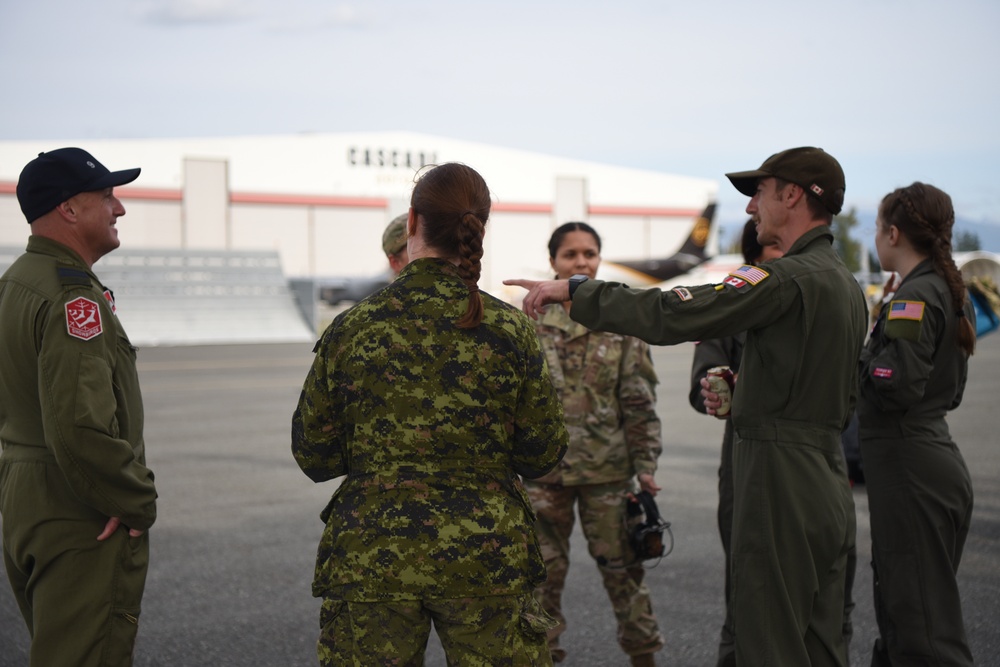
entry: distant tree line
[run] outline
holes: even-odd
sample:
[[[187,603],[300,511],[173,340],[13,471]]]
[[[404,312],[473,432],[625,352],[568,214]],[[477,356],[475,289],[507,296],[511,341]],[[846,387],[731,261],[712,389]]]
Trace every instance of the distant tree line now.
[[[852,232],[858,225],[857,209],[852,207],[848,212],[834,216],[831,228],[834,238],[834,246],[847,267],[853,274],[862,270],[862,252],[866,250],[863,244],[852,236]],[[953,251],[958,252],[965,252],[981,250],[981,243],[977,233],[964,230],[954,230],[953,235]],[[742,225],[734,230],[731,241],[725,248],[724,252],[740,254],[741,250]],[[869,262],[869,270],[875,272],[880,270],[880,265],[874,248],[867,249]]]

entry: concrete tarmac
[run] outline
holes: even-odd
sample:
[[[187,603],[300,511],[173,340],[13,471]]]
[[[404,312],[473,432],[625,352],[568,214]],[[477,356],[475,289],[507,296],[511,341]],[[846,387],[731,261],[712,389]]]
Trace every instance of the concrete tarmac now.
[[[310,343],[141,349],[139,366],[146,406],[148,462],[155,472],[160,495],[158,520],[151,532],[151,563],[135,657],[137,667],[292,667],[314,665],[319,603],[309,592],[315,552],[322,529],[319,516],[336,483],[314,484],[299,471],[289,452],[290,418],[312,356]],[[694,412],[686,402],[692,345],[653,349],[660,380],[658,409],[664,424],[664,450],[657,478],[663,489],[657,499],[663,515],[673,523],[674,552],[646,574],[666,643],[657,664],[680,667],[713,665],[723,612],[723,557],[716,526],[717,474],[722,422]],[[1000,665],[1000,455],[991,415],[1000,392],[1000,334],[983,338],[973,361],[964,404],[948,418],[973,476],[977,505],[959,576],[967,630],[977,665]],[[569,626],[562,643],[570,654],[564,665],[600,667],[629,664],[616,645],[613,616],[594,564],[577,529],[564,603]],[[851,664],[867,666],[876,632],[871,600],[870,547],[867,501],[864,487],[856,487],[859,555]],[[28,635],[7,584],[0,581],[0,667],[28,665]],[[432,633],[426,665],[445,666],[444,655]]]

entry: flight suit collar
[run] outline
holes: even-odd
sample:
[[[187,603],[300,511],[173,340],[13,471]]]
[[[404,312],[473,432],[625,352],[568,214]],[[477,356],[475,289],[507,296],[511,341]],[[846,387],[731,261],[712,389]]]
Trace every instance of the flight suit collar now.
[[[808,246],[819,242],[820,239],[825,239],[831,246],[833,242],[833,237],[832,228],[828,225],[822,225],[811,229],[804,233],[794,242],[789,250],[785,254],[785,256],[799,254],[806,251]]]
[[[907,275],[905,279],[901,281],[900,286],[905,283],[921,275],[930,273],[934,273],[933,259],[927,258],[915,266]]]
[[[41,236],[34,235],[29,237],[26,250],[29,252],[51,256],[55,258],[61,263],[76,266],[84,270],[96,280],[96,276],[79,254],[63,244],[49,238]]]

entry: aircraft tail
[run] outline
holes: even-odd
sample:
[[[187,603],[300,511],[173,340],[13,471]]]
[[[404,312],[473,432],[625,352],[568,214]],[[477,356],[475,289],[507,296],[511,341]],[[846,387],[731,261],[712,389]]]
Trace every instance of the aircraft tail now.
[[[695,221],[688,236],[678,251],[672,256],[664,258],[607,262],[601,265],[605,276],[612,271],[623,275],[621,281],[640,286],[652,284],[667,280],[683,274],[700,265],[709,259],[706,248],[709,240],[717,204],[713,201],[708,204],[702,213]]]
[[[714,220],[717,203],[713,201],[708,203],[701,215],[695,222],[689,235],[677,253],[691,255],[697,257],[703,260],[708,258],[706,252],[706,247]]]

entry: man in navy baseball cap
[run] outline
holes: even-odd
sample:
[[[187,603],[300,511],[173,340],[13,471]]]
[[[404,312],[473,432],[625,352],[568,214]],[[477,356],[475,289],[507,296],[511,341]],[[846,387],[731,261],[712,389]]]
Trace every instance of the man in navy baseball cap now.
[[[140,168],[111,172],[88,152],[74,146],[41,153],[24,167],[20,175],[16,190],[18,201],[27,221],[31,223],[63,202],[82,192],[97,191],[130,183],[138,177]]]
[[[31,227],[26,249],[0,277],[0,431],[4,434],[0,468],[3,490],[0,500],[7,579],[31,637],[30,665],[93,665],[131,667],[149,559],[148,531],[155,521],[157,494],[152,470],[146,465],[142,400],[136,368],[136,352],[118,318],[114,296],[93,271],[94,263],[119,246],[117,223],[126,211],[113,188],[135,180],[140,169],[112,172],[80,148],[64,148],[40,154],[23,168],[17,187],[18,201]]]

